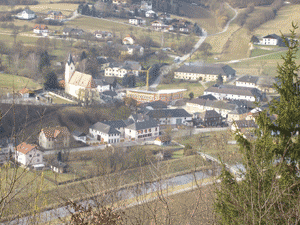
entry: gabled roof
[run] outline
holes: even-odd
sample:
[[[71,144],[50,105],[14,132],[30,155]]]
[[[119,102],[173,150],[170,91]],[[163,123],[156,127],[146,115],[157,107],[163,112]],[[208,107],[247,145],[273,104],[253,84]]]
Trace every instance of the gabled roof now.
[[[80,131],[76,130],[72,132],[72,135],[76,137],[79,137],[86,136],[86,134]]]
[[[110,84],[102,79],[94,79],[94,82],[96,86],[105,86],[110,85]]]
[[[49,28],[45,25],[41,24],[37,24],[32,28],[34,29],[45,30]]]
[[[125,120],[117,120],[115,121],[102,121],[102,123],[106,124],[112,127],[113,128],[119,129],[123,127],[123,128],[127,126],[125,122],[123,121]]]
[[[43,133],[44,133],[45,137],[48,138],[61,138],[70,136],[70,133],[67,127],[62,127],[56,126],[58,127],[54,127],[44,128],[40,131]]]
[[[32,145],[25,142],[23,142],[16,147],[16,151],[20,152],[24,154],[26,154],[32,150],[38,147],[36,146],[38,145]]]
[[[131,116],[130,116],[134,121],[135,122],[140,121],[149,120],[149,116],[143,113],[139,113],[135,114],[131,114]]]
[[[224,101],[207,100],[203,99],[196,98],[189,101],[188,102],[190,103],[204,106],[209,107],[221,109],[230,110],[234,110],[236,107],[236,105],[224,102]]]
[[[160,110],[152,110],[147,113],[147,115],[151,118],[168,118],[185,117],[191,117],[192,115],[188,113],[185,109],[162,109]]]
[[[56,160],[52,162],[49,164],[53,167],[58,168],[66,168],[69,166],[67,164]]]
[[[254,88],[243,87],[230,85],[221,85],[217,87],[212,86],[205,90],[205,92],[219,93],[226,94],[240,95],[245,96],[249,96],[253,97],[259,95],[260,95],[258,89]]]
[[[256,123],[252,120],[239,120],[235,121],[235,123],[237,127],[237,129],[246,128],[256,128],[258,127]]]
[[[101,122],[98,122],[96,123],[89,128],[99,131],[101,131],[102,133],[111,134],[119,134],[121,133],[114,128],[109,125],[106,124]]]
[[[69,66],[72,62],[75,66],[75,64],[72,57],[71,53],[69,53],[67,63]]]
[[[242,77],[237,80],[239,82],[243,82],[252,83],[256,84],[259,78],[255,76],[246,75]]]
[[[25,88],[22,89],[18,92],[21,94],[29,93],[31,91],[29,89]]]
[[[273,39],[277,39],[278,40],[283,39],[281,37],[275,34],[271,34],[263,37],[264,38]]]
[[[148,107],[148,106],[153,108],[154,109],[166,109],[167,107],[167,103],[160,100],[157,101],[156,101],[145,103],[140,105],[140,108],[147,107]]]
[[[217,100],[217,98],[210,94],[206,95],[203,95],[198,97],[198,99],[210,100],[214,101],[212,100]]]
[[[114,91],[109,90],[102,92],[103,95],[107,95],[113,97],[117,96],[117,93]]]
[[[35,14],[32,10],[28,9],[25,9],[21,12],[26,12],[28,14]]]
[[[209,118],[221,117],[221,115],[214,110],[206,110],[204,117],[204,118],[208,119]]]
[[[223,75],[227,76],[236,74],[235,73],[235,70],[230,67],[230,66],[222,64],[210,64],[201,66],[197,65],[188,65],[184,64],[178,69],[174,72],[180,72],[191,73],[202,74],[217,75],[221,74],[223,77]]]
[[[75,71],[70,80],[69,83],[70,84],[83,87],[86,88],[95,88],[95,85],[93,79],[91,75],[86,74],[76,71]]]
[[[136,130],[148,129],[151,128],[156,127],[158,126],[158,122],[155,120],[151,119],[149,120],[148,120],[140,122],[136,122],[126,127],[127,129]]]

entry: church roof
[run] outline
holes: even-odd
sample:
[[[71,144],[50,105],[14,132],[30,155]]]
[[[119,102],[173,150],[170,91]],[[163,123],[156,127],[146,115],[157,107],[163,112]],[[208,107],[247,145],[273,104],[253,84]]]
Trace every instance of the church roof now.
[[[95,88],[95,85],[93,79],[91,75],[86,74],[76,71],[75,71],[70,80],[69,83],[70,84],[77,86],[80,86],[86,88]]]
[[[69,54],[67,62],[69,66],[71,63],[75,64],[70,53]]]

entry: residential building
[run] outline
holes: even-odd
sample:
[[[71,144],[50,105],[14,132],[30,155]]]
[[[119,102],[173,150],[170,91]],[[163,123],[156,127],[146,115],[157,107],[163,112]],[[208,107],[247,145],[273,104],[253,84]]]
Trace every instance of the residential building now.
[[[113,37],[112,33],[107,31],[100,31],[98,30],[94,32],[94,36],[99,39],[108,39]]]
[[[230,66],[222,64],[218,64],[204,65],[201,66],[197,65],[192,65],[184,64],[178,69],[174,72],[174,77],[175,79],[194,80],[213,81],[217,80],[219,75],[221,75],[223,79],[224,83],[225,82],[235,76],[235,70],[230,67]]]
[[[48,19],[61,21],[66,19],[66,16],[61,13],[63,12],[59,11],[48,11],[48,17],[47,17]]]
[[[22,88],[19,92],[19,94],[22,95],[20,96],[24,98],[33,97],[34,96],[34,92],[26,88]]]
[[[246,119],[249,114],[250,110],[248,110],[244,108],[238,108],[228,113],[227,121],[230,123],[234,122],[235,121],[242,120],[246,120]]]
[[[254,122],[256,121],[250,120],[236,120],[238,121],[234,121],[234,122],[231,126],[231,130],[234,131],[238,130],[239,132],[243,133],[248,130],[254,129],[258,127],[256,123]]]
[[[129,125],[125,128],[125,138],[128,138],[136,140],[137,139],[147,138],[151,138],[159,136],[159,126],[157,121],[152,119],[148,119],[150,120],[147,120],[139,122],[135,122]]]
[[[158,16],[158,14],[152,10],[149,10],[145,12],[145,17],[150,18],[154,18]]]
[[[254,76],[246,75],[242,77],[237,80],[236,81],[236,86],[247,87],[253,88],[257,88],[257,83],[259,78]]]
[[[24,10],[16,15],[16,16],[18,19],[29,20],[36,18],[36,15],[32,10],[28,9],[24,9]]]
[[[208,110],[214,110],[219,113],[220,113],[222,117],[227,118],[228,114],[232,111],[236,109],[236,105],[228,103],[222,101],[208,100],[197,98],[196,98],[187,102],[185,107],[186,111],[192,114],[197,113],[202,113]]]
[[[203,95],[198,97],[198,99],[211,100],[212,101],[217,100],[217,98],[210,94],[206,95]]]
[[[202,121],[202,125],[207,126],[218,126],[222,124],[222,118],[221,114],[218,113],[214,110],[206,110],[206,111],[202,113],[197,117],[200,118]]]
[[[66,163],[59,161],[56,160],[52,162],[51,161],[50,166],[51,170],[57,173],[66,173],[67,171],[68,165]]]
[[[136,53],[137,54],[141,56],[144,54],[144,48],[142,46],[134,44],[135,45],[124,45],[120,47],[121,56],[122,55],[132,55]]]
[[[77,98],[79,98],[80,89],[93,91],[91,90],[96,90],[96,86],[95,84],[92,76],[87,74],[76,71],[75,70],[75,64],[72,58],[71,54],[70,53],[65,67],[65,92]]]
[[[135,25],[142,25],[146,23],[147,22],[143,19],[139,17],[132,17],[134,18],[129,18],[129,23]]]
[[[63,35],[70,36],[80,36],[84,34],[84,30],[75,28],[66,27],[63,31]]]
[[[39,146],[45,149],[55,149],[68,148],[70,145],[70,132],[69,132],[67,127],[63,127],[58,126],[56,127],[43,128],[39,135]]]
[[[154,142],[155,145],[164,146],[166,146],[170,144],[171,142],[171,137],[164,135],[166,136],[161,136],[156,138]]]
[[[125,75],[126,74],[130,72],[134,74],[135,76],[139,76],[139,73],[141,69],[141,65],[139,62],[131,61],[125,61],[122,63],[117,62],[113,63],[110,63],[109,67],[105,68],[105,76],[124,77]]]
[[[265,45],[275,45],[284,46],[284,44],[283,39],[279,36],[275,34],[271,34],[271,35],[264,36],[262,40],[262,44]]]
[[[49,30],[47,26],[45,25],[40,24],[36,24],[33,28],[33,32],[38,34],[47,33],[49,32]]]
[[[43,164],[43,152],[39,150],[37,145],[27,144],[29,143],[23,142],[17,146],[15,150],[15,159],[16,161],[24,166],[34,166]]]
[[[136,40],[136,37],[132,35],[127,35],[123,38],[122,43],[125,45],[131,45],[135,44]]]
[[[110,126],[110,127],[115,129],[120,132],[120,137],[124,137],[125,133],[125,128],[127,125],[124,120],[118,120],[114,121],[102,121],[102,123],[103,123]]]
[[[229,99],[236,100],[244,100],[253,102],[256,101],[260,101],[262,98],[261,92],[256,88],[238,87],[239,86],[227,85],[221,85],[219,86],[214,86],[209,88],[204,91],[204,95],[208,94],[212,94],[214,96],[219,100]]]
[[[139,103],[151,102],[160,100],[164,102],[170,102],[175,101],[181,99],[183,99],[183,95],[186,90],[187,89],[170,89],[154,91],[141,90],[137,89],[127,89],[126,92],[126,97],[132,98],[136,100]]]
[[[185,109],[162,109],[158,110],[151,110],[145,114],[150,118],[155,119],[161,125],[190,125],[190,124],[192,120],[192,115],[188,113]]]
[[[157,21],[152,22],[151,25],[154,30],[164,30],[168,28],[169,26],[165,24],[161,21],[157,20]]]
[[[97,122],[89,128],[89,132],[91,136],[100,142],[106,143],[108,144],[119,143],[120,141],[120,136],[121,132],[120,132],[111,126],[101,122]]]
[[[104,70],[105,68],[109,67],[109,64],[117,61],[115,60],[110,57],[108,57],[98,56],[97,59],[98,65],[100,66],[100,70]]]
[[[144,103],[139,105],[139,108],[143,110],[148,110],[146,111],[150,110],[163,109],[167,109],[167,103],[163,101],[159,100],[158,101],[148,102]]]
[[[94,81],[96,88],[98,92],[102,92],[111,90],[111,85],[103,80],[104,79],[94,79]]]

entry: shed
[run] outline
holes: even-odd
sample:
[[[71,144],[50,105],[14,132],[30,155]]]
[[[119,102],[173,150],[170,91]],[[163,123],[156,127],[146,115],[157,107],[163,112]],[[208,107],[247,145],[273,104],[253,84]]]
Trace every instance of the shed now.
[[[60,161],[54,160],[56,161],[53,161],[50,165],[51,170],[58,173],[66,173],[67,171],[68,166],[67,164]]]

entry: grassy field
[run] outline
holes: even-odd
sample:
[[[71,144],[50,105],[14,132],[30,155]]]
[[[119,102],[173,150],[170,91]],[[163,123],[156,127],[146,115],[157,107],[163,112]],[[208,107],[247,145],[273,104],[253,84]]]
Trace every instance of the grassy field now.
[[[4,91],[5,92],[12,92],[14,88],[15,93],[16,92],[17,92],[23,88],[25,87],[29,89],[38,89],[42,87],[40,84],[35,81],[31,79],[15,75],[0,73],[0,89]]]
[[[281,60],[281,55],[285,55],[286,51],[282,51],[284,52],[277,52],[270,55],[258,57],[259,58],[251,59],[232,64],[230,64],[237,72],[237,74],[248,74],[260,76],[264,75],[274,77],[277,75],[277,64],[281,65],[283,62],[282,58]],[[296,57],[296,63],[300,65],[300,52],[297,52]]]
[[[288,5],[284,5],[277,13],[277,15],[275,19],[267,22],[262,25],[254,31],[254,35],[261,36],[261,37],[266,35],[275,33],[280,36],[280,31],[285,35],[289,35],[290,33],[291,25],[292,21],[297,22],[300,20],[300,15],[299,13],[300,9],[300,5],[298,4],[292,4]],[[299,36],[299,29],[297,32]]]
[[[250,57],[253,57],[262,55],[270,53],[272,53],[272,51],[263,49],[254,49],[250,51],[252,52],[251,53]]]
[[[165,89],[187,89],[187,90],[184,94],[184,98],[189,98],[189,93],[192,92],[194,93],[194,96],[195,98],[203,94],[205,89],[200,83],[193,83],[185,82],[181,82],[181,83],[163,84],[159,84],[157,87],[158,90]]]

